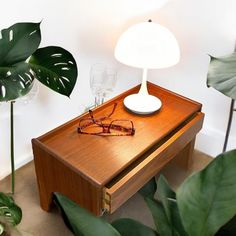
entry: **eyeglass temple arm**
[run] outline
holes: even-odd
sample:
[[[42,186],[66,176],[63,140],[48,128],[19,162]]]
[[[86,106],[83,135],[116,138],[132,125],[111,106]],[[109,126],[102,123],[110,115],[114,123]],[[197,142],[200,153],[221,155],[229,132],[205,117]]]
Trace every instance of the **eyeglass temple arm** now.
[[[113,108],[111,112],[108,116],[109,117],[113,114],[117,106],[117,102],[116,104],[115,102]]]
[[[110,117],[114,112],[116,108],[117,104],[118,103],[114,103],[114,104],[113,108],[111,112],[107,117]],[[90,117],[91,117],[94,122],[95,122],[94,116],[93,115],[93,111],[91,110],[89,110]]]
[[[94,111],[90,110],[89,111],[90,116],[93,121],[94,122],[95,122],[93,114],[93,112]]]

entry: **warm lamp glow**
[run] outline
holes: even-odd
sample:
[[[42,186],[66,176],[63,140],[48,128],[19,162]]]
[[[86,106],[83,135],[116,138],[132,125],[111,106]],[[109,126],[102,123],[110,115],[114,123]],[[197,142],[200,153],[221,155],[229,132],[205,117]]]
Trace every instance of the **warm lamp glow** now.
[[[129,109],[136,113],[143,114],[148,114],[153,112],[157,110],[161,107],[161,101],[157,98],[153,96],[148,94],[146,83],[147,73],[147,69],[156,69],[169,67],[174,65],[179,62],[180,54],[179,47],[177,41],[172,33],[166,28],[156,23],[150,21],[148,22],[137,24],[131,27],[122,34],[119,39],[116,46],[115,51],[115,58],[122,63],[131,66],[143,69],[143,78],[141,88],[138,94],[128,96],[124,101],[125,106]],[[134,101],[144,101],[138,104]]]

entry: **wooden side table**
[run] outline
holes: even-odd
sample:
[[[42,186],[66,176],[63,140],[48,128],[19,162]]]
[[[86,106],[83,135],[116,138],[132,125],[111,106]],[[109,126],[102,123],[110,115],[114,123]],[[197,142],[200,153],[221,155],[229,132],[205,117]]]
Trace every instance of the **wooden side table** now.
[[[100,215],[104,209],[112,213],[164,167],[172,158],[177,158],[179,164],[187,168],[190,163],[196,134],[198,133],[202,126],[204,115],[201,111],[201,104],[176,94],[153,84],[148,83],[148,87],[150,94],[158,96],[161,100],[163,104],[162,108],[157,112],[151,115],[142,116],[134,114],[126,110],[123,104],[123,100],[128,94],[137,93],[140,86],[138,86],[122,94],[93,110],[96,117],[107,115],[111,110],[115,101],[118,104],[115,112],[112,116],[113,119],[128,119],[133,121],[135,126],[136,132],[134,136],[114,136],[104,137],[93,135],[78,134],[77,129],[80,119],[89,115],[87,113],[68,122],[38,138],[32,140],[36,172],[40,197],[41,208],[49,212],[52,202],[52,196],[53,192],[59,192],[67,196],[96,215]]]

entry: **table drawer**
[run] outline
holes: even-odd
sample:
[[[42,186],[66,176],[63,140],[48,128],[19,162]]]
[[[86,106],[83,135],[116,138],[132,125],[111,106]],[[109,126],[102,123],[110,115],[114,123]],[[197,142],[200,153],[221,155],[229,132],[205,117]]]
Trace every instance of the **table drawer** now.
[[[189,120],[177,130],[169,135],[162,143],[154,147],[142,156],[135,162],[126,169],[118,176],[105,186],[103,190],[103,208],[107,210],[110,213],[112,213],[128,199],[134,194],[146,183],[156,174],[172,159],[182,150],[189,145],[193,145],[194,139],[197,132],[201,129],[203,122],[204,114],[200,112]]]

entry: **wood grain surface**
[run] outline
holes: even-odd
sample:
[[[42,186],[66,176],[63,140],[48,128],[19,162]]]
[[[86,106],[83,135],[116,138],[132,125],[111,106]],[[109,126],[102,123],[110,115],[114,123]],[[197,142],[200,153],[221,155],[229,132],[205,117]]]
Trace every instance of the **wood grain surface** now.
[[[80,118],[88,116],[86,114],[41,137],[39,140],[55,153],[57,157],[61,159],[85,177],[90,179],[91,182],[95,182],[99,185],[104,185],[114,178],[114,177],[128,166],[147,150],[179,126],[183,122],[197,112],[201,110],[201,105],[188,99],[184,99],[180,96],[157,86],[149,83],[149,88],[150,94],[158,96],[161,100],[163,104],[161,110],[152,115],[140,116],[127,111],[122,103],[127,94],[138,92],[138,87],[137,87],[115,98],[93,111],[96,117],[107,115],[111,111],[113,102],[117,102],[117,107],[112,119],[129,119],[133,121],[136,131],[135,136],[117,136],[105,137],[81,134],[77,134],[77,129]]]

